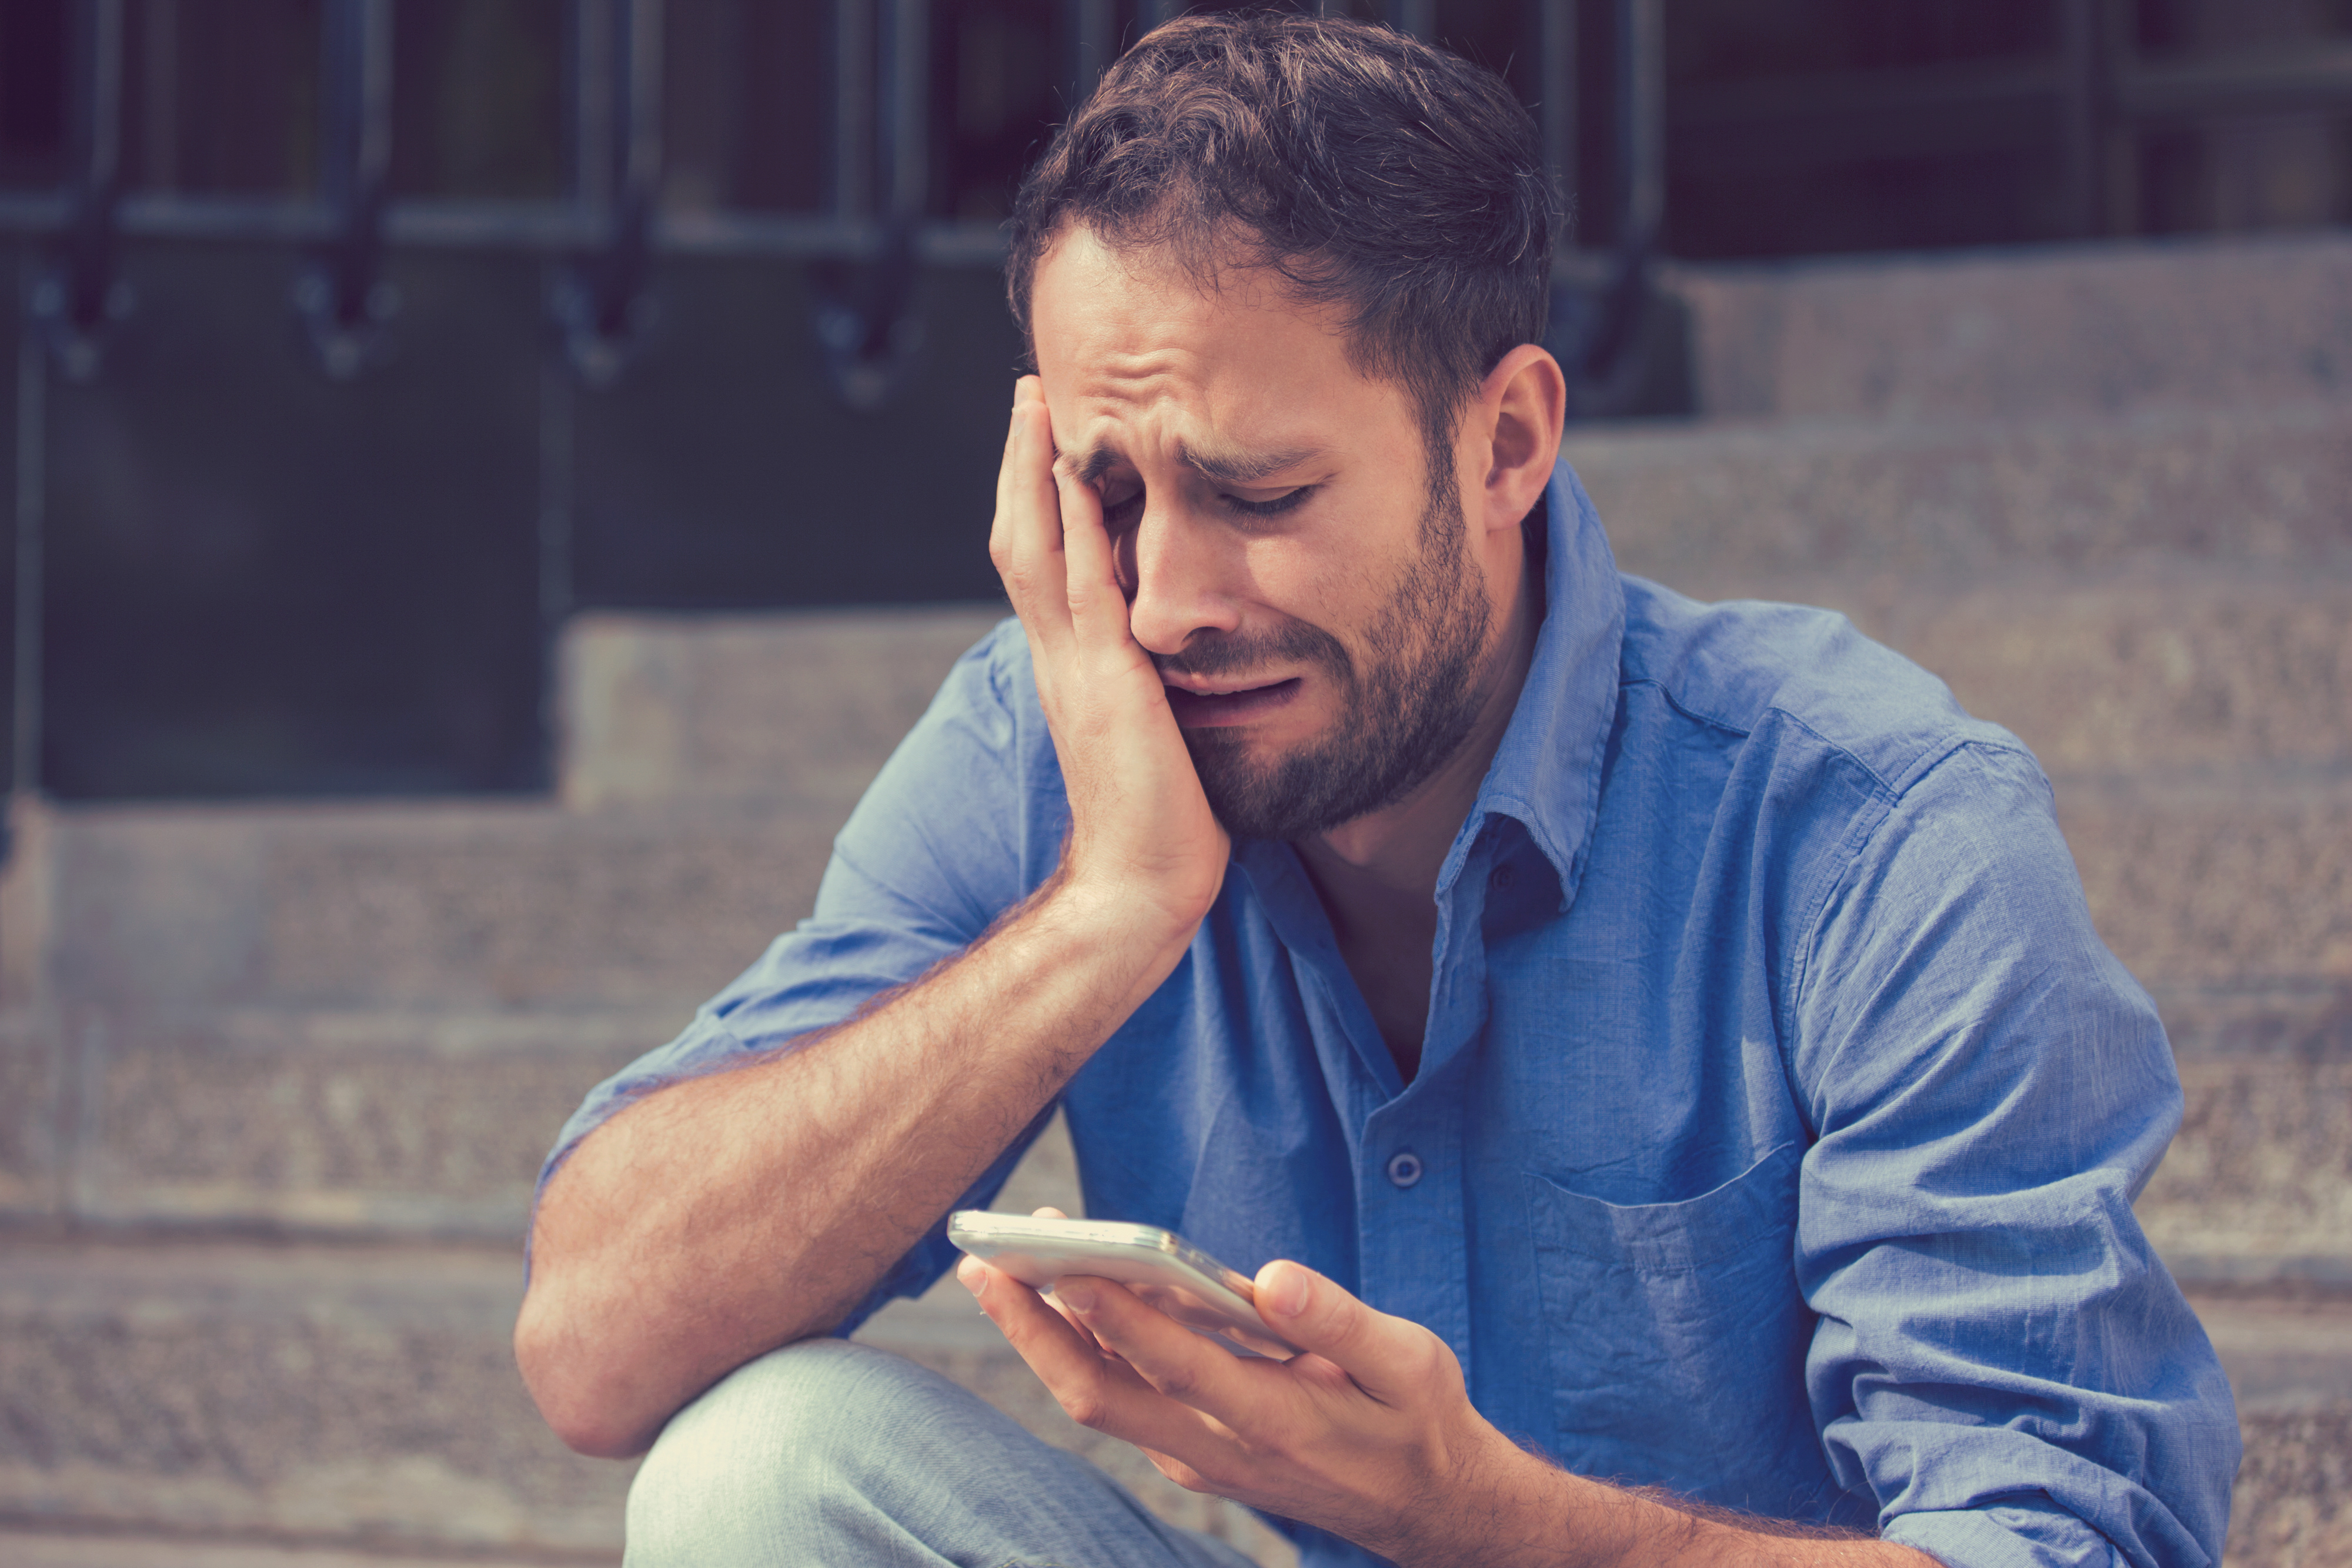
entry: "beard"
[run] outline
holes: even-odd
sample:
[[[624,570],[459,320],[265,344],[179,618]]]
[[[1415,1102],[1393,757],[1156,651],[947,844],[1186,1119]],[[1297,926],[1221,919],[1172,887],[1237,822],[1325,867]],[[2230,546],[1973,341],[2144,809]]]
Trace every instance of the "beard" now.
[[[1485,696],[1478,675],[1493,614],[1483,586],[1463,552],[1464,512],[1451,474],[1433,463],[1415,557],[1367,632],[1361,665],[1334,636],[1300,621],[1259,636],[1220,636],[1157,661],[1161,669],[1208,677],[1303,661],[1330,675],[1341,695],[1341,714],[1328,736],[1270,761],[1252,758],[1242,734],[1224,727],[1186,729],[1185,741],[1212,810],[1234,838],[1287,841],[1321,832],[1394,804],[1412,793],[1456,753],[1475,727]]]

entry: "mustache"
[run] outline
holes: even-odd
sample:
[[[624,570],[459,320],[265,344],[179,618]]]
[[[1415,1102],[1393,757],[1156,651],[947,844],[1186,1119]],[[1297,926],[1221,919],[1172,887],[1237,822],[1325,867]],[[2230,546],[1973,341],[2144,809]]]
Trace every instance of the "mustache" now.
[[[1344,646],[1326,631],[1295,620],[1274,631],[1252,633],[1211,633],[1194,638],[1175,654],[1152,654],[1154,664],[1162,674],[1183,674],[1204,680],[1252,670],[1272,664],[1303,662],[1321,665],[1344,681],[1353,677],[1353,664]]]

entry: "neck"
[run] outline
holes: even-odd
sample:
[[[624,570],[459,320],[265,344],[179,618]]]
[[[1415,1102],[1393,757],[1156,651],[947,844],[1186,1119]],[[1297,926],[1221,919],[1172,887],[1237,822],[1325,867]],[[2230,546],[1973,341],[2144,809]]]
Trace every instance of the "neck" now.
[[[1508,609],[1486,663],[1480,709],[1474,728],[1452,758],[1410,795],[1394,805],[1297,842],[1296,847],[1322,890],[1338,923],[1344,925],[1355,910],[1371,911],[1399,901],[1423,910],[1430,906],[1445,857],[1472,807],[1510,722],[1531,663],[1538,619],[1538,593],[1524,550],[1513,534],[1513,554],[1503,568]]]

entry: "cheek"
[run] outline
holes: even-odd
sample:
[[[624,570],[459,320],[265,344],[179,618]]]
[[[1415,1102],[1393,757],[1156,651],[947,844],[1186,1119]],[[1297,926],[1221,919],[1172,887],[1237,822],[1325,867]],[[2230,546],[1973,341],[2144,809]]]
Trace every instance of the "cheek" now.
[[[1323,536],[1280,537],[1254,541],[1244,554],[1253,599],[1289,617],[1323,630],[1351,649],[1360,648],[1364,634],[1393,597],[1395,587],[1410,562],[1397,558],[1391,542],[1378,546],[1362,537],[1366,531],[1343,524]]]
[[[1288,619],[1305,622],[1346,639],[1347,629],[1360,622],[1367,587],[1365,569],[1351,550],[1293,538],[1274,538],[1251,541],[1240,554],[1241,588],[1250,600]]]

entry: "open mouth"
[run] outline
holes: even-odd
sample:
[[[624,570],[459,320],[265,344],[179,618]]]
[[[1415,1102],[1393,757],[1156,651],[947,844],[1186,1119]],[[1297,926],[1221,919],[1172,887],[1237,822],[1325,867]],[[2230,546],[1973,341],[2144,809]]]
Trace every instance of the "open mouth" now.
[[[1171,710],[1180,726],[1192,727],[1239,724],[1256,718],[1287,704],[1297,695],[1302,682],[1297,676],[1265,684],[1210,692],[1194,692],[1170,684],[1163,686]]]

